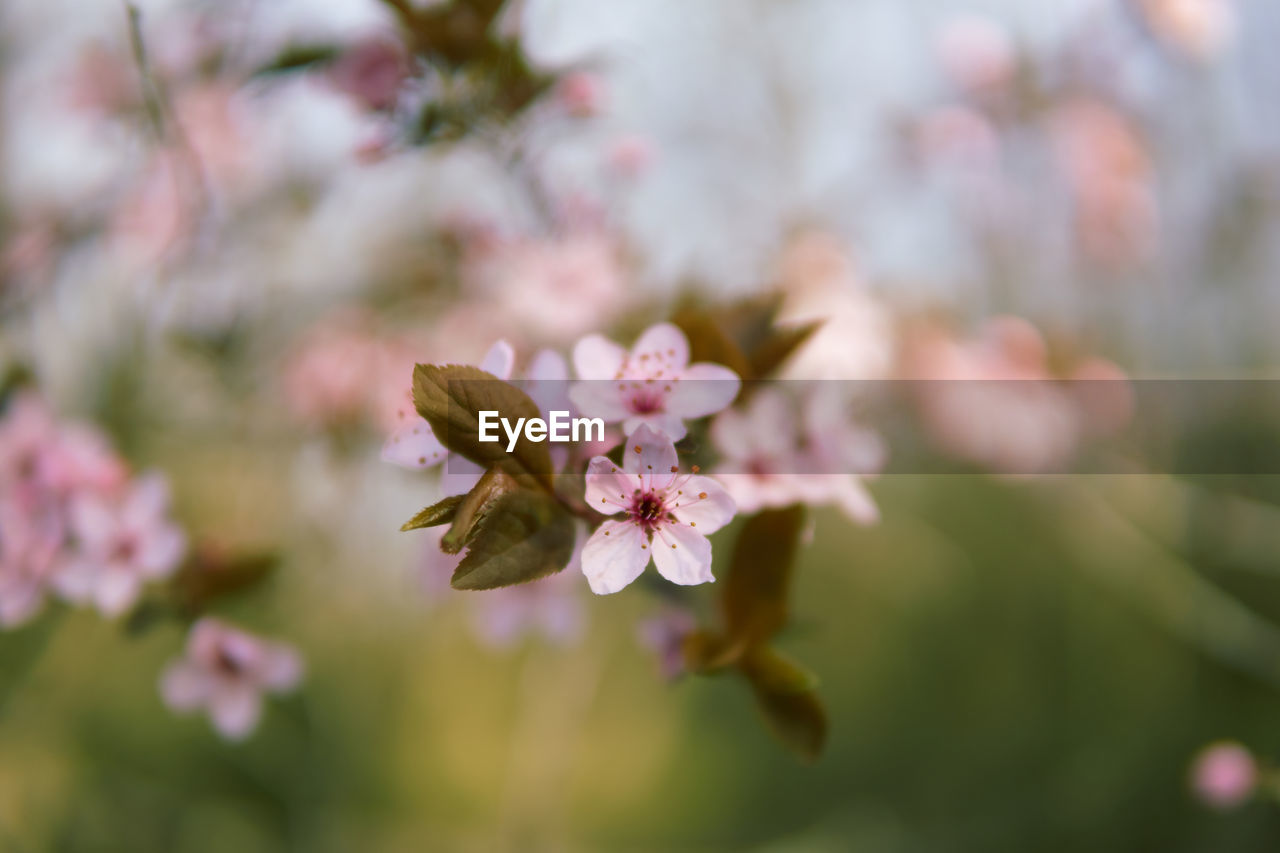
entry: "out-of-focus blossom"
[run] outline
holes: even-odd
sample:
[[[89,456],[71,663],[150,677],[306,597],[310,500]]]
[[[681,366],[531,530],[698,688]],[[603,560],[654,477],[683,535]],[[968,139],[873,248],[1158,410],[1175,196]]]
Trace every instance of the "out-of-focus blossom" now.
[[[566,74],[558,81],[555,92],[557,101],[571,115],[584,118],[596,115],[603,108],[605,97],[605,86],[599,75],[584,71],[577,71]]]
[[[652,559],[660,574],[668,580],[679,585],[694,585],[713,581],[711,544],[706,536],[724,526],[736,512],[733,500],[715,480],[695,474],[679,477],[676,451],[670,438],[642,423],[628,439],[621,468],[605,457],[592,458],[586,476],[586,502],[604,515],[624,514],[622,520],[607,520],[594,532],[583,549],[582,568],[593,591],[600,595],[617,592],[637,578]]]
[[[1152,181],[1153,168],[1147,147],[1133,123],[1112,107],[1094,99],[1076,98],[1055,108],[1050,120],[1050,127],[1060,166],[1073,195],[1077,236],[1084,253],[1093,260],[1110,265],[1124,265],[1148,258],[1154,246],[1158,208]]]
[[[284,396],[291,411],[303,423],[327,426],[339,426],[365,420],[385,429],[394,429],[401,420],[400,412],[406,412],[404,378],[411,374],[414,362],[412,344],[393,336],[379,335],[368,317],[360,313],[343,311],[322,321],[306,333],[285,362],[283,369]]]
[[[101,43],[93,43],[84,48],[73,65],[67,83],[67,99],[72,108],[103,116],[111,116],[140,105],[142,92],[136,67],[122,52],[112,49]]]
[[[743,513],[801,503],[837,505],[852,521],[867,524],[879,520],[878,509],[860,478],[881,470],[886,449],[877,435],[854,424],[845,409],[840,387],[822,382],[810,392],[802,407],[779,388],[759,388],[743,409],[730,409],[720,414],[713,423],[711,435],[722,458],[723,473],[716,474]]]
[[[1209,61],[1216,58],[1230,43],[1236,31],[1236,17],[1234,0],[1138,0],[1137,4],[1152,32],[1170,46],[1196,61]]]
[[[384,460],[403,467],[415,470],[425,470],[443,462],[448,455],[448,450],[434,434],[430,426],[417,412],[413,404],[411,390],[406,395],[397,413],[398,427],[384,445],[381,456]],[[493,345],[479,365],[480,369],[486,371],[499,379],[506,380],[511,377],[514,364],[514,349],[505,341],[498,341]]]
[[[14,501],[6,500],[0,490],[0,628],[10,628],[23,624],[36,614],[43,605],[49,581],[57,567],[57,562],[62,550],[64,535],[60,519],[54,513],[22,508]]]
[[[482,595],[469,597],[474,632],[483,643],[497,649],[510,648],[526,636],[541,636],[554,643],[564,645],[572,643],[582,635],[585,619],[583,604],[579,595],[580,550],[564,569],[550,576],[526,583],[487,591]]]
[[[85,493],[74,496],[70,505],[69,524],[76,548],[57,574],[53,582],[64,597],[76,603],[91,603],[105,615],[116,616],[132,606],[145,583],[169,576],[177,569],[186,550],[186,538],[182,530],[169,520],[169,488],[163,477],[154,474],[141,477],[117,495]]]
[[[946,452],[1005,474],[1031,474],[1048,472],[1066,464],[1084,437],[1106,434],[1123,425],[1131,410],[1131,391],[1120,368],[1100,359],[1086,360],[1064,378],[1064,383],[1049,368],[1045,340],[1032,325],[1016,317],[995,317],[987,323],[980,338],[965,342],[934,326],[916,330],[907,343],[906,377],[929,382],[919,382],[918,396],[922,415],[933,437]]]
[[[1258,783],[1258,767],[1254,756],[1241,744],[1231,741],[1219,741],[1206,746],[1195,756],[1190,769],[1189,780],[1193,792],[1200,801],[1213,808],[1227,810],[1240,806],[1251,797]]]
[[[623,178],[636,178],[650,169],[657,157],[657,150],[651,138],[637,134],[626,134],[615,139],[609,146],[606,158],[606,164],[614,173]]]
[[[660,613],[638,624],[637,635],[640,644],[654,654],[661,677],[667,681],[674,681],[686,671],[683,649],[684,641],[697,627],[695,619],[689,611],[676,607],[665,607]]]
[[[892,368],[894,355],[894,333],[892,319],[887,309],[868,291],[857,275],[848,254],[835,238],[823,232],[804,232],[791,242],[783,255],[780,274],[784,300],[777,318],[783,324],[819,322],[819,328],[783,368],[782,377],[788,379],[870,380],[887,378]]]
[[[721,365],[708,363],[689,364],[689,343],[683,332],[673,324],[663,323],[651,327],[643,333],[629,352],[601,335],[588,335],[576,344],[573,354],[574,367],[581,380],[570,391],[571,398],[585,416],[602,418],[606,423],[622,422],[624,432],[631,436],[641,425],[648,425],[676,441],[686,436],[685,419],[702,417],[724,410],[737,395],[741,381],[732,370]]]
[[[195,624],[189,633],[184,656],[170,665],[162,675],[160,689],[165,703],[176,712],[206,709],[216,730],[227,740],[240,740],[248,736],[256,727],[260,718],[262,693],[283,693],[294,689],[302,677],[302,663],[298,653],[289,646],[268,641],[215,619],[206,617]]]
[[[527,335],[563,343],[611,321],[631,301],[616,245],[599,229],[578,229],[555,238],[469,241],[464,271],[467,282],[483,295],[491,322],[505,323]]]
[[[965,93],[975,96],[986,96],[1004,89],[1010,85],[1017,70],[1017,55],[1011,36],[1005,28],[992,19],[974,16],[965,16],[953,19],[942,28],[937,39],[937,51],[940,63],[948,78]]]
[[[927,162],[949,168],[973,171],[989,171],[997,166],[1001,152],[1001,142],[998,132],[988,119],[972,108],[954,105],[948,105],[932,110],[923,117],[916,128],[916,139],[922,155]]]
[[[370,110],[385,111],[395,106],[401,89],[411,72],[410,60],[402,40],[391,35],[379,34],[365,39],[344,51],[330,68],[330,78],[337,89],[349,95]]]
[[[123,461],[113,452],[102,435],[87,425],[58,422],[42,400],[33,393],[23,393],[11,401],[0,424],[0,491],[27,507],[51,500],[62,501],[80,489],[107,491],[122,485],[127,475]]]

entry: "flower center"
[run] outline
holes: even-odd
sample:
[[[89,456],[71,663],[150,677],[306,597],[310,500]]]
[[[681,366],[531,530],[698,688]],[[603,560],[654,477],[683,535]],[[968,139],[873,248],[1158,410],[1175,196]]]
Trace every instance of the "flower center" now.
[[[664,521],[669,515],[662,496],[653,491],[636,494],[628,511],[631,520],[647,532],[651,533],[656,529],[660,522]]]
[[[631,409],[635,414],[645,415],[663,411],[664,407],[664,395],[661,391],[644,389],[633,394],[630,401]]]

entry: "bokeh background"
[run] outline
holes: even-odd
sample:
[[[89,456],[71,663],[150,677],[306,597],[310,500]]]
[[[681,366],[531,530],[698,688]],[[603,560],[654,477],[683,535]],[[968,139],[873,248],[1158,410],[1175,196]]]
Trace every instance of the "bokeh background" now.
[[[659,601],[642,588],[603,598],[569,582],[544,619],[544,603],[452,591],[431,567],[429,535],[397,533],[399,523],[440,494],[436,480],[380,461],[387,420],[415,360],[475,361],[500,336],[527,353],[603,330],[623,339],[686,304],[714,311],[746,298],[774,293],[786,318],[829,322],[792,366],[801,378],[955,377],[937,359],[939,339],[986,367],[1024,362],[1026,337],[991,336],[991,317],[1014,315],[1033,325],[1034,371],[1061,377],[1093,357],[1141,378],[1271,377],[1280,317],[1280,7],[1269,0],[707,0],[535,0],[503,6],[480,32],[518,43],[516,54],[443,56],[431,45],[468,43],[468,24],[416,33],[406,22],[497,4],[359,0],[8,0],[0,10],[0,364],[63,416],[97,424],[134,469],[164,471],[188,537],[230,553],[271,554],[278,567],[259,588],[215,604],[218,615],[296,646],[308,667],[301,690],[271,702],[257,733],[228,744],[200,717],[174,716],[157,693],[158,675],[184,642],[178,621],[113,620],[56,603],[0,639],[0,849],[40,851],[661,850],[1274,850],[1280,838],[1274,778],[1230,812],[1200,802],[1188,777],[1197,750],[1222,738],[1243,742],[1261,762],[1280,754],[1280,483],[1263,476],[1175,477],[1163,471],[1097,476],[894,475],[871,484],[882,520],[865,526],[821,508],[797,573],[792,622],[779,644],[818,674],[832,727],[825,755],[804,765],[771,738],[742,683],[728,678],[666,680],[640,633]]]

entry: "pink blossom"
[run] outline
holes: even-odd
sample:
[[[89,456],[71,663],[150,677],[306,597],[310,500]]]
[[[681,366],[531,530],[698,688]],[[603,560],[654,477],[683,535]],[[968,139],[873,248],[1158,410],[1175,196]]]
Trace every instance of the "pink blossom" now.
[[[169,492],[167,484],[161,476],[153,474],[138,479],[118,494],[81,493],[74,496],[69,507],[70,531],[76,542],[75,550],[55,576],[54,583],[61,594],[70,601],[93,603],[104,615],[115,616],[132,607],[145,583],[169,576],[177,569],[186,550],[186,538],[182,530],[169,520]]]
[[[579,549],[566,568],[552,575],[527,583],[486,591],[481,595],[469,597],[472,608],[472,623],[475,634],[486,645],[499,649],[510,648],[525,636],[537,634],[559,645],[567,645],[578,639],[582,634],[585,618],[582,602],[578,596],[577,572],[580,566]]]
[[[39,611],[43,604],[49,579],[56,567],[64,539],[61,521],[56,513],[25,510],[12,501],[0,499],[0,628],[11,628],[25,623]]]
[[[410,61],[403,43],[393,36],[380,34],[365,39],[343,52],[330,70],[330,78],[337,89],[349,95],[370,110],[388,110],[395,106],[400,91],[411,70]]]
[[[621,520],[606,520],[591,536],[582,552],[582,568],[595,594],[616,593],[636,579],[652,559],[660,574],[675,584],[692,585],[715,581],[711,572],[712,550],[707,535],[726,525],[736,512],[733,500],[715,480],[695,474],[679,477],[675,446],[668,436],[642,423],[628,440],[621,469],[606,457],[592,458],[586,476],[586,502],[594,509],[608,515],[624,514]]]
[[[1123,265],[1150,256],[1156,235],[1158,203],[1154,190],[1153,167],[1147,145],[1134,123],[1113,107],[1101,101],[1081,97],[1066,102],[1055,109],[1049,122],[1057,159],[1074,198],[1076,231],[1081,248],[1091,260],[1111,265]]]
[[[892,367],[895,344],[892,318],[885,305],[870,292],[845,247],[832,235],[819,231],[808,231],[800,234],[789,243],[781,259],[779,274],[782,284],[783,302],[777,318],[783,324],[819,323],[817,330],[783,368],[782,377],[789,379],[820,379],[859,380],[888,378]]]
[[[412,392],[407,392],[402,406],[397,413],[399,425],[384,445],[381,459],[408,469],[423,470],[434,467],[445,461],[449,454],[447,449],[434,434],[429,424],[417,413],[412,401]],[[500,340],[493,345],[478,366],[499,379],[506,380],[511,377],[514,364],[514,351],[508,342]]]
[[[953,19],[940,32],[937,43],[937,50],[941,64],[948,77],[960,88],[971,95],[984,95],[1003,89],[1011,83],[1017,68],[1017,56],[1010,34],[997,21],[977,16],[967,16]]]
[[[625,178],[636,178],[651,168],[657,158],[657,150],[653,142],[647,137],[636,134],[628,134],[616,138],[609,147],[606,160],[610,169],[619,176]]]
[[[1047,345],[1034,326],[1014,316],[990,318],[979,337],[965,342],[938,328],[919,329],[908,342],[907,373],[912,378],[938,381],[921,383],[919,397],[924,421],[943,451],[1007,475],[1045,473],[1067,463],[1082,439],[1115,431],[1127,421],[1132,409],[1132,391],[1119,367],[1096,358],[1082,362],[1068,378],[1100,381],[1063,382],[1049,369]]]
[[[558,101],[571,115],[583,118],[595,115],[602,109],[605,96],[605,87],[599,76],[593,73],[582,71],[567,73],[557,82],[556,95]]]
[[[1230,741],[1219,741],[1204,747],[1194,759],[1190,771],[1190,784],[1195,795],[1205,804],[1217,809],[1227,810],[1243,804],[1253,793],[1258,783],[1258,766],[1252,754],[1241,744]]]
[[[685,419],[702,417],[721,411],[733,401],[740,389],[740,380],[731,369],[717,364],[704,363],[689,364],[689,344],[683,332],[673,324],[663,323],[651,327],[643,333],[629,352],[600,335],[590,335],[580,340],[574,348],[573,362],[580,381],[571,389],[570,396],[584,416],[601,418],[607,423],[622,422],[624,433],[631,436],[641,425],[648,425],[677,441],[686,435]]]
[[[1236,30],[1236,14],[1234,0],[1139,0],[1138,6],[1155,35],[1190,58],[1199,61],[1209,61],[1219,56],[1232,40]]]
[[[882,468],[886,449],[877,435],[856,425],[844,410],[844,400],[837,388],[823,384],[811,391],[797,415],[797,404],[778,388],[759,388],[744,409],[730,409],[720,414],[713,423],[711,433],[726,472],[717,475],[742,513],[803,503],[836,505],[853,521],[865,524],[879,521],[879,511],[860,478]]]
[[[496,310],[501,320],[524,334],[556,341],[567,341],[607,322],[628,304],[628,288],[616,244],[598,229],[588,228],[547,239],[469,240],[464,273],[469,284],[485,294],[487,318],[492,322]]]
[[[112,450],[98,431],[85,425],[59,423],[42,400],[33,393],[22,393],[13,399],[0,422],[0,490],[27,507],[51,500],[65,500],[73,491],[84,488],[108,490],[122,485],[127,473],[123,462]]]
[[[160,690],[165,703],[176,712],[207,709],[214,727],[227,740],[240,740],[248,736],[256,727],[261,714],[261,696],[263,692],[282,693],[292,690],[302,678],[302,662],[296,651],[286,645],[270,642],[210,617],[197,621],[189,633],[184,656],[171,664],[161,676]]]

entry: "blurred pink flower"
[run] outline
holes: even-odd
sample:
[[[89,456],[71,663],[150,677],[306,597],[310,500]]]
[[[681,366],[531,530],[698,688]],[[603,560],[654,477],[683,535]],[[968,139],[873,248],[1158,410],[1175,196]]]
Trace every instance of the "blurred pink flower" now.
[[[133,605],[145,583],[169,576],[177,569],[186,551],[186,537],[182,530],[169,520],[169,488],[162,476],[153,473],[139,478],[117,495],[83,492],[73,496],[69,508],[69,526],[76,543],[73,551],[52,581],[64,598],[77,603],[91,603],[106,616],[117,616]]]
[[[573,354],[574,367],[581,380],[570,391],[570,397],[584,416],[602,418],[606,423],[623,422],[623,432],[630,436],[643,424],[659,430],[675,442],[687,435],[684,419],[702,417],[724,410],[737,395],[741,382],[733,371],[721,365],[708,363],[689,364],[689,343],[683,332],[673,324],[663,323],[651,327],[642,334],[629,352],[600,335],[588,335],[576,344]]]
[[[1077,238],[1083,251],[1091,260],[1110,265],[1124,265],[1148,258],[1154,246],[1158,209],[1152,178],[1153,168],[1147,147],[1134,124],[1116,109],[1096,99],[1076,98],[1056,107],[1050,119],[1050,128],[1060,166],[1074,198]]]
[[[579,595],[580,548],[566,568],[552,575],[527,583],[486,591],[480,595],[468,597],[472,608],[472,623],[475,634],[484,644],[497,649],[509,649],[526,636],[537,634],[559,645],[568,645],[582,636],[585,616],[582,602]]]
[[[1193,760],[1190,771],[1190,783],[1195,796],[1207,805],[1217,809],[1227,810],[1240,806],[1252,795],[1258,783],[1258,767],[1253,755],[1241,744],[1230,741],[1220,741],[1206,745]]]
[[[657,158],[657,150],[651,138],[637,134],[626,134],[615,139],[609,147],[606,158],[606,163],[613,172],[622,178],[636,178],[650,169]]]
[[[655,655],[661,677],[667,681],[674,681],[686,671],[683,649],[685,639],[697,628],[695,618],[689,611],[678,607],[666,606],[656,615],[642,621],[638,626],[637,634],[640,644]]]
[[[642,423],[629,439],[621,469],[606,457],[592,458],[587,471],[585,497],[589,506],[606,515],[623,514],[623,520],[607,520],[593,533],[583,549],[582,568],[595,594],[616,593],[636,579],[652,559],[662,577],[679,585],[694,585],[713,581],[711,545],[706,536],[724,526],[736,513],[734,502],[720,484],[710,478],[696,475],[678,476],[677,454],[670,437]]]
[[[1017,70],[1017,54],[1010,34],[1000,23],[990,18],[968,15],[950,20],[938,34],[937,51],[940,63],[947,76],[959,89],[972,96],[988,95],[1004,89],[1010,85]]]
[[[906,378],[932,381],[919,383],[918,396],[925,424],[944,451],[1004,474],[1032,474],[1049,472],[1066,464],[1083,438],[1110,433],[1128,421],[1133,394],[1120,368],[1099,359],[1087,360],[1065,378],[1096,381],[1062,382],[1049,368],[1046,343],[1038,330],[1022,319],[1004,316],[990,319],[977,339],[963,342],[938,327],[919,328],[907,343]]]
[[[1157,37],[1193,60],[1210,61],[1218,57],[1231,42],[1236,30],[1236,13],[1234,0],[1139,0],[1138,5],[1149,27]]]
[[[739,512],[747,513],[801,503],[814,505],[835,504],[854,522],[866,524],[879,521],[879,511],[859,477],[876,473],[884,464],[885,448],[879,436],[854,424],[844,409],[843,393],[837,386],[824,383],[810,392],[801,408],[779,388],[759,388],[743,408],[723,411],[712,424],[711,437],[721,455],[724,472],[716,475],[736,503]]]
[[[61,554],[64,536],[60,518],[55,513],[25,510],[12,501],[6,500],[0,491],[0,628],[10,628],[23,624],[36,614],[43,605],[49,580]]]
[[[414,345],[405,340],[380,334],[370,317],[360,312],[342,310],[318,323],[304,334],[284,363],[282,373],[284,398],[293,415],[304,423],[331,427],[365,421],[389,431],[397,426],[406,407],[405,379],[412,374]]]
[[[100,42],[95,42],[85,46],[73,63],[66,81],[66,97],[71,107],[101,116],[114,115],[139,105],[142,99],[142,92],[136,66],[126,55]]]
[[[557,83],[555,92],[556,100],[571,115],[584,118],[595,115],[602,110],[605,98],[605,86],[598,74],[582,71],[575,71],[564,75]]]
[[[890,312],[865,286],[844,246],[832,235],[819,231],[805,231],[791,240],[782,255],[779,273],[783,301],[776,320],[783,324],[819,323],[817,330],[783,367],[781,374],[786,379],[870,380],[887,378],[891,372],[894,355],[894,328]]]
[[[292,690],[300,682],[303,667],[300,657],[291,647],[268,641],[207,616],[196,623],[189,633],[184,656],[170,665],[162,675],[160,689],[165,703],[176,712],[206,709],[215,728],[227,740],[242,740],[256,728],[261,714],[261,697],[264,692],[281,693]]]
[[[408,469],[423,470],[436,466],[445,461],[449,454],[447,449],[434,434],[430,426],[417,412],[413,404],[411,391],[406,393],[401,406],[397,413],[398,426],[384,445],[381,459]],[[505,381],[511,377],[514,364],[514,351],[508,343],[500,340],[493,345],[479,365],[481,369]]]
[[[52,500],[62,501],[79,489],[111,490],[122,485],[128,475],[124,462],[114,453],[101,433],[86,425],[59,422],[40,397],[33,393],[20,393],[11,401],[0,422],[0,491],[26,508]]]
[[[329,69],[329,76],[335,88],[349,95],[370,110],[388,110],[395,106],[402,86],[411,73],[410,57],[402,41],[391,34],[379,34],[364,39],[344,51]]]
[[[467,255],[464,271],[468,284],[485,295],[490,323],[495,315],[524,334],[564,343],[608,322],[627,306],[629,293],[615,244],[597,229],[585,229],[548,239],[484,240],[467,242]]]

